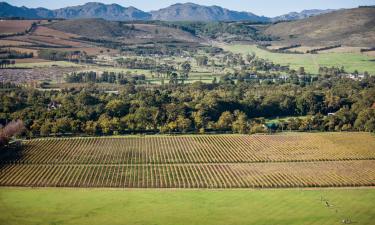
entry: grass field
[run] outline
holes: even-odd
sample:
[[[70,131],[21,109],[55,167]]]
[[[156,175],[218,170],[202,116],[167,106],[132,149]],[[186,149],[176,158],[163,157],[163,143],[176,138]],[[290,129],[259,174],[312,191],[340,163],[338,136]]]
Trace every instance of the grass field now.
[[[140,225],[221,225],[256,224],[299,225],[303,224],[316,225],[327,225],[342,224],[342,219],[350,219],[354,225],[372,225],[375,219],[375,189],[330,189],[308,190],[227,190],[223,191],[207,190],[128,190],[122,191],[107,189],[57,189],[0,188],[0,224],[13,225],[35,225],[39,224],[60,225],[99,225],[108,224],[115,225],[119,224]],[[329,207],[325,206],[327,200]]]
[[[261,58],[267,59],[275,63],[283,65],[289,65],[293,69],[297,69],[300,67],[304,67],[306,71],[312,73],[317,74],[320,66],[327,66],[329,67],[334,66],[339,67],[344,66],[347,71],[352,72],[355,70],[362,72],[367,71],[371,74],[375,75],[375,57],[354,53],[331,53],[309,54],[290,54],[274,53],[263,50],[258,48],[254,45],[221,45],[226,50],[231,51],[237,53],[247,54],[252,52]]]

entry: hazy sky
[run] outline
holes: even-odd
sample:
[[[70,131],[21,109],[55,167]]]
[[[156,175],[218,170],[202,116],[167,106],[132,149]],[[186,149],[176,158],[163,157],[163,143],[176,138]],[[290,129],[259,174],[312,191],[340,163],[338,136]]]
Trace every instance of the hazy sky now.
[[[241,11],[247,11],[252,12],[258,15],[272,16],[276,16],[293,11],[300,11],[304,9],[325,9],[352,8],[361,5],[375,5],[375,0],[202,0],[198,1],[192,0],[187,1],[181,0],[101,0],[97,0],[97,2],[108,3],[116,3],[125,6],[133,6],[142,10],[147,11],[159,9],[170,5],[176,3],[192,2],[204,5],[218,5],[229,9]],[[36,7],[43,7],[51,9],[61,8],[62,7],[83,4],[89,1],[96,1],[94,0],[27,0],[4,0],[13,5],[19,6]]]

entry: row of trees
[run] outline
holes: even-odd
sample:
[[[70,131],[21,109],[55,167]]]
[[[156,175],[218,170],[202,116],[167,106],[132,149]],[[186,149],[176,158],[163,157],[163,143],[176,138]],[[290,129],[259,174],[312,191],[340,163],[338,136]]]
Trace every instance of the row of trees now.
[[[0,68],[3,69],[9,66],[9,65],[13,65],[15,64],[15,60],[2,59],[1,61],[0,59]]]
[[[65,76],[65,81],[69,83],[86,83],[90,82],[97,83],[111,83],[124,84],[131,83],[135,84],[144,82],[146,78],[145,75],[136,75],[129,73],[131,72],[124,73],[122,72],[118,73],[105,71],[102,73],[98,73],[94,71],[86,71],[84,72],[74,72]]]

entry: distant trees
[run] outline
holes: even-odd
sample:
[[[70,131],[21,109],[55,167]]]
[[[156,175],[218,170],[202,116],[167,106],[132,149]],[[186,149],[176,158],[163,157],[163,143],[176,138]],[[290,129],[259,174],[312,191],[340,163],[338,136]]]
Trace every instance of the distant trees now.
[[[190,71],[191,71],[191,66],[189,62],[184,62],[183,64],[182,62],[181,69],[181,73],[180,75],[183,82],[185,80],[188,79]]]
[[[55,61],[67,61],[81,63],[81,62],[86,63],[92,63],[93,59],[92,60],[92,56],[90,56],[84,51],[63,51],[47,49],[43,49],[38,51],[38,57],[43,59]]]
[[[66,74],[64,78],[66,82],[71,83],[86,83],[90,82],[97,83],[115,83],[119,84],[136,83],[140,83],[144,82],[146,78],[145,75],[141,74],[140,75],[128,73],[121,73],[123,72],[118,73],[105,71],[101,73],[98,73],[94,71],[86,71],[82,72],[74,72],[70,74]]]
[[[13,60],[4,59],[0,60],[0,68],[3,69],[9,66],[10,65],[14,65],[15,63],[15,61]]]
[[[198,66],[207,66],[208,61],[208,57],[206,56],[199,56],[195,58],[196,61]]]

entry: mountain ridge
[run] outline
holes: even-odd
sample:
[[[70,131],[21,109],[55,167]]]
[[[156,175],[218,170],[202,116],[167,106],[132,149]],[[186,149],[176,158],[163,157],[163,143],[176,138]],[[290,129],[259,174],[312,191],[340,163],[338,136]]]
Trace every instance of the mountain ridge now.
[[[193,3],[177,3],[167,7],[152,11],[146,12],[131,6],[125,7],[118,4],[106,4],[98,2],[88,2],[82,5],[71,6],[53,10],[42,8],[28,8],[24,6],[20,7],[14,6],[6,2],[0,2],[0,17],[6,18],[11,17],[20,17],[28,19],[54,19],[58,18],[65,19],[94,18],[102,18],[108,20],[128,21],[139,20],[154,20],[177,21],[240,21],[247,20],[257,22],[275,22],[281,20],[291,20],[305,18],[304,16],[294,12],[293,15],[286,14],[281,16],[272,18],[263,16],[259,16],[251,12],[230,10],[216,5],[210,6],[206,6]],[[300,13],[306,14],[305,10]],[[319,10],[323,12],[327,10]]]

